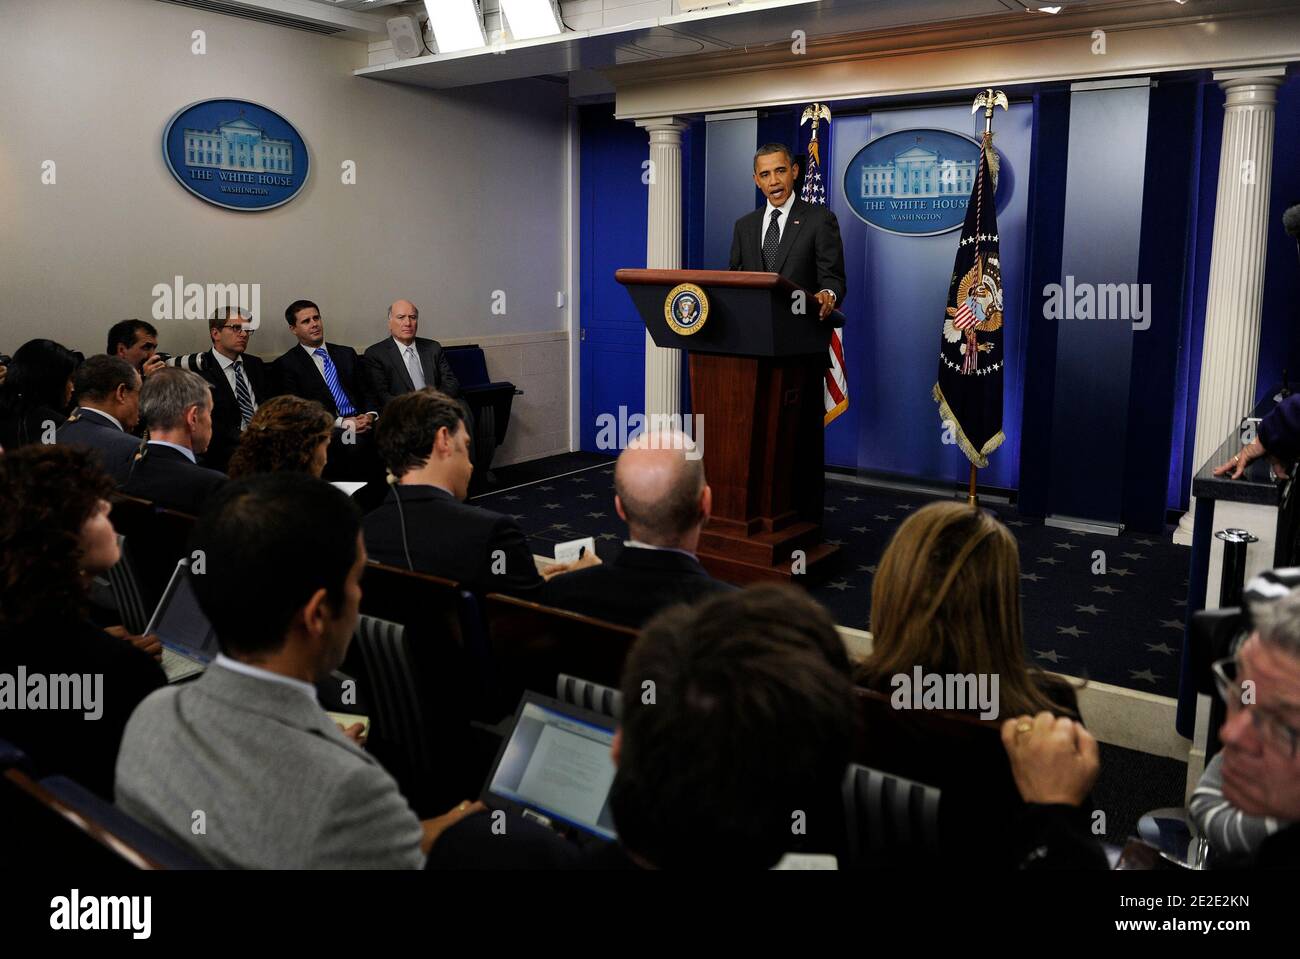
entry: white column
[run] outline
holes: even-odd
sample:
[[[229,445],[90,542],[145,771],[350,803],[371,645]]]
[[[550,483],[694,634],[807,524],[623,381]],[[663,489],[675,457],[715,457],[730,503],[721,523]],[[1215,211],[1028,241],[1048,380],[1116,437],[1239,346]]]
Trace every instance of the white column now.
[[[1254,406],[1258,363],[1277,89],[1285,73],[1284,67],[1260,67],[1214,73],[1226,93],[1226,97],[1196,417],[1192,470],[1197,471]],[[1187,545],[1191,543],[1196,501],[1191,499],[1191,508],[1181,519],[1173,541]]]
[[[679,269],[681,265],[682,208],[681,145],[686,123],[671,117],[636,121],[637,125],[647,130],[649,137],[647,255],[647,269]],[[680,414],[681,351],[656,347],[647,332],[645,364],[645,414]]]

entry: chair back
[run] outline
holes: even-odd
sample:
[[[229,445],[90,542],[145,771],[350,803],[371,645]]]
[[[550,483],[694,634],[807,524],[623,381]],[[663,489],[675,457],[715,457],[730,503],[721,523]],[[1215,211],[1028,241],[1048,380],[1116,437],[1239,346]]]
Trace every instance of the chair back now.
[[[938,857],[940,845],[940,790],[905,778],[851,763],[846,772],[843,787],[844,810],[847,840],[847,865],[851,868],[893,868],[933,863]]]
[[[557,697],[560,701],[578,706],[596,713],[621,720],[622,710],[622,694],[620,690],[561,673],[557,680]]]

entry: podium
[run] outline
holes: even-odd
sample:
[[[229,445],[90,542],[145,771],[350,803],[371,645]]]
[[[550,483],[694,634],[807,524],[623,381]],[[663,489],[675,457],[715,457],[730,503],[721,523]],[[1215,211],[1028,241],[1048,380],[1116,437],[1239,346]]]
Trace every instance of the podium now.
[[[713,493],[713,513],[701,536],[697,556],[713,576],[737,583],[817,577],[839,547],[822,542],[822,507],[824,496],[823,386],[831,324],[818,319],[819,305],[812,295],[778,274],[755,272],[619,269],[614,276],[627,289],[655,345],[688,352],[693,421],[701,435],[685,429],[702,447],[706,476]],[[692,287],[704,296],[693,313],[688,302],[695,294]]]

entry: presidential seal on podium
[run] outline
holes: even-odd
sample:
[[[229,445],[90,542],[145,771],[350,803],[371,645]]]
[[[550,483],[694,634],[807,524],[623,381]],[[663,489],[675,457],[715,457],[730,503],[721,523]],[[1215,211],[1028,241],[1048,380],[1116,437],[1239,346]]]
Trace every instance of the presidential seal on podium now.
[[[692,283],[684,283],[676,286],[670,290],[664,302],[664,319],[672,330],[681,335],[692,335],[703,328],[708,318],[709,304],[707,296],[701,287]]]

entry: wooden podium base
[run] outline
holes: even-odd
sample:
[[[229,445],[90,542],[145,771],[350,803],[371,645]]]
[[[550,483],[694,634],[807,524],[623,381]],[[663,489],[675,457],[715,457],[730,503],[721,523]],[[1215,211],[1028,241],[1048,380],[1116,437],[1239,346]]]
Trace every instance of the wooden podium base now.
[[[821,541],[821,527],[810,522],[797,522],[778,531],[746,535],[721,529],[711,522],[702,533],[696,555],[712,576],[732,583],[817,581],[824,577],[840,547]],[[802,556],[795,557],[795,551],[802,551]]]

